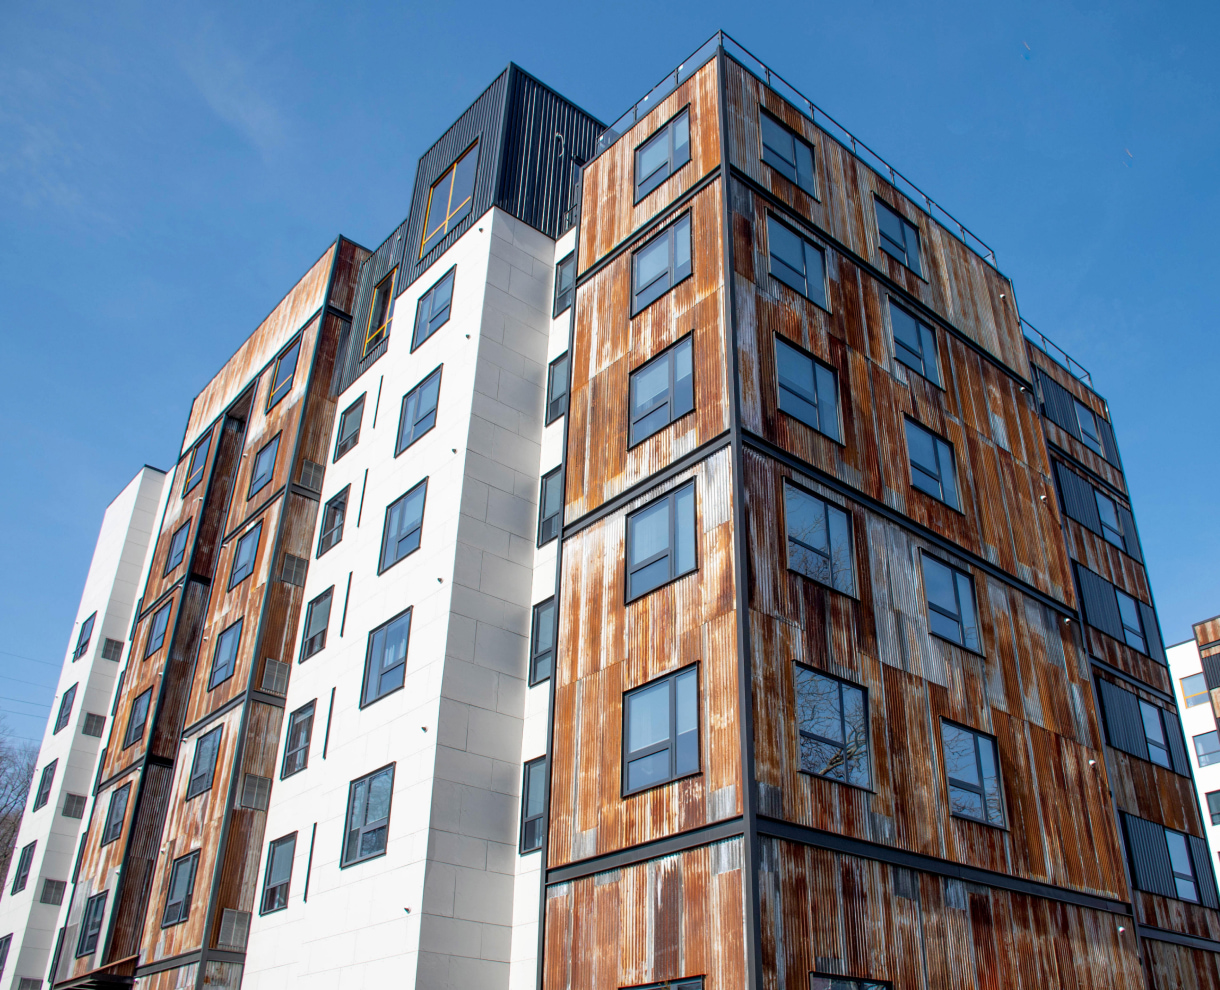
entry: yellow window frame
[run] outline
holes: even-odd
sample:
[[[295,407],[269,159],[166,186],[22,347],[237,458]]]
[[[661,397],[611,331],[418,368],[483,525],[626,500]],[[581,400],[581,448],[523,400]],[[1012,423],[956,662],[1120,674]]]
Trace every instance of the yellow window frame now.
[[[367,357],[370,351],[384,339],[389,326],[393,305],[395,282],[397,271],[396,267],[376,284],[370,309],[368,327],[367,325],[362,358]],[[388,295],[388,301],[385,311],[386,317],[384,322],[378,327],[374,327],[373,323],[377,308],[377,302],[380,290],[389,282]]]
[[[453,216],[469,202],[473,199],[474,187],[469,195],[456,205],[452,202],[454,182],[458,167],[466,157],[477,149],[478,141],[476,140],[461,153],[430,189],[428,200],[424,213],[425,228],[421,240],[420,259],[425,255],[425,247],[434,235],[439,232],[443,235],[448,233],[449,224]],[[431,214],[432,200],[439,188],[447,182],[447,200],[445,218],[430,232],[427,228],[428,218]]]

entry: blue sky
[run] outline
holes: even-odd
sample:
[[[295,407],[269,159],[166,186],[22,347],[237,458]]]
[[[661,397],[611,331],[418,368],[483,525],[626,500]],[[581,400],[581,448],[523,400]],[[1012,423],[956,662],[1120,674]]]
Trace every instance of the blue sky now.
[[[1220,532],[1211,522],[1218,474],[1208,454],[1218,418],[1210,390],[1218,356],[1212,284],[1219,224],[1216,4],[910,2],[859,0],[853,4],[741,3],[472,4],[4,4],[0,9],[0,338],[3,356],[0,514],[0,710],[17,736],[40,737],[103,510],[142,464],[172,464],[192,397],[338,232],[375,247],[406,214],[417,158],[511,59],[602,119],[612,121],[720,26],[885,156],[989,243],[1015,285],[1022,314],[1088,368],[1111,405],[1167,643],[1190,637],[1190,623],[1220,612],[1220,583],[1214,575]]]

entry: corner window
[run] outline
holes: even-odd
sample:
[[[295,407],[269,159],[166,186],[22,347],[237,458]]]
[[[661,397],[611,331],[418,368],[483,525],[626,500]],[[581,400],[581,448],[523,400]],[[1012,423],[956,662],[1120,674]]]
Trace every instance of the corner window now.
[[[796,664],[795,670],[796,705],[802,771],[864,788],[870,787],[869,742],[869,728],[865,693],[863,689]]]
[[[57,760],[53,760],[43,768],[32,807],[32,811],[39,810],[48,803],[57,767]]]
[[[387,507],[383,535],[379,573],[383,572],[417,549],[420,544],[427,483],[426,479]]]
[[[691,666],[624,694],[624,795],[647,789],[699,771],[697,667]]]
[[[1115,587],[1115,595],[1126,644],[1142,653],[1147,654],[1148,650],[1136,600],[1119,589]]]
[[[524,768],[520,836],[520,852],[523,854],[541,849],[544,841],[546,815],[545,798],[545,775],[546,759],[542,757],[526,763]]]
[[[838,414],[837,377],[833,370],[776,336],[775,345],[779,409],[834,440],[842,442]]]
[[[529,684],[532,686],[550,678],[553,671],[556,631],[556,599],[552,597],[534,606],[531,636]]]
[[[282,771],[281,777],[288,777],[306,768],[308,763],[308,757],[315,711],[316,701],[312,701],[295,711],[289,717]]]
[[[90,644],[92,631],[95,623],[97,613],[95,612],[83,621],[79,631],[77,643],[73,655],[73,661],[83,657],[87,651]]]
[[[191,522],[189,520],[176,530],[171,539],[167,554],[166,562],[163,574],[168,574],[181,564],[184,558]]]
[[[388,823],[391,807],[394,765],[385,768],[352,782],[350,786],[341,866],[346,866],[383,855],[387,846]]]
[[[919,231],[917,227],[894,210],[879,200],[875,200],[875,206],[879,236],[879,245],[882,251],[901,263],[917,275],[922,277]]]
[[[636,445],[694,410],[693,379],[693,333],[688,335],[630,374],[629,382],[630,422],[629,446]]]
[[[850,517],[844,510],[785,481],[783,485],[787,542],[788,568],[845,594],[854,595],[854,567]]]
[[[1208,703],[1209,699],[1209,693],[1204,673],[1197,673],[1181,679],[1181,689],[1184,699],[1185,707],[1189,708]]]
[[[256,456],[251,474],[251,479],[247,499],[251,498],[272,480],[281,435],[277,434],[274,438],[261,449]]]
[[[167,630],[170,615],[171,603],[167,602],[155,613],[151,621],[149,635],[144,654],[145,659],[159,650],[163,644]]]
[[[107,890],[90,897],[86,902],[81,921],[80,934],[75,955],[79,958],[92,955],[96,950],[100,936],[108,894]]]
[[[239,619],[234,623],[223,630],[217,638],[208,688],[211,691],[234,675],[242,629],[243,620]]]
[[[37,844],[36,840],[23,847],[19,855],[18,862],[14,877],[11,893],[15,894],[25,889],[31,870],[33,857]]]
[[[207,462],[211,438],[210,431],[200,439],[192,450],[183,487],[182,496],[185,497],[203,478]]]
[[[436,422],[442,369],[438,368],[403,397],[401,409],[395,456],[401,453],[434,427]]]
[[[362,395],[340,414],[335,453],[332,460],[336,461],[358,444],[366,395]]]
[[[1105,453],[1095,415],[1090,409],[1078,400],[1073,398],[1078,426],[1082,442],[1097,454],[1104,457]]]
[[[218,727],[197,739],[185,796],[187,800],[212,789],[212,787],[223,727]]]
[[[121,836],[132,784],[128,783],[118,788],[112,792],[104,825],[101,836],[101,845],[106,845],[116,840]]]
[[[928,610],[929,629],[932,634],[976,652],[982,652],[977,623],[972,579],[970,575],[923,553],[921,555],[924,584]]]
[[[656,188],[690,160],[690,131],[689,110],[684,110],[635,150],[635,201],[637,202]]]
[[[695,485],[692,481],[670,492],[627,517],[627,598],[629,602],[681,576],[697,569],[695,503]]]
[[[124,739],[124,749],[142,741],[147,720],[151,701],[152,688],[150,687],[133,700]]]
[[[189,915],[196,872],[201,851],[197,850],[173,861],[171,869],[161,927],[168,927],[186,921]]]
[[[350,486],[346,486],[341,492],[326,503],[322,515],[322,521],[317,556],[319,557],[341,541],[347,502]]]
[[[79,684],[74,684],[65,691],[62,697],[53,731],[53,734],[56,734],[68,725],[74,703],[74,700]]]
[[[905,431],[910,462],[912,486],[960,511],[960,501],[957,488],[954,452],[951,444],[912,420],[904,419]]]
[[[385,340],[389,332],[392,308],[394,281],[397,270],[393,270],[376,284],[374,291],[369,322],[367,327],[362,358],[366,358],[377,346]]]
[[[1220,825],[1220,790],[1206,793],[1206,802],[1211,824],[1216,825]]]
[[[891,300],[889,305],[896,360],[937,386],[942,386],[935,333],[933,329],[896,304]]]
[[[1193,736],[1193,743],[1198,763],[1200,767],[1208,766],[1220,762],[1220,737],[1216,729]]]
[[[550,363],[548,374],[545,425],[548,425],[566,413],[568,405],[569,381],[569,355],[565,354]]]
[[[257,552],[261,536],[261,520],[239,538],[234,551],[232,568],[228,588],[231,589],[251,575],[254,570]]]
[[[942,720],[942,737],[951,813],[1002,828],[1004,820],[997,753],[994,740],[990,737]]]
[[[789,128],[763,111],[760,115],[760,126],[762,149],[761,157],[764,162],[812,196],[816,196],[814,169],[814,156],[812,146],[797,135]]]
[[[555,278],[555,293],[553,311],[553,318],[557,317],[571,306],[574,298],[575,280],[575,253],[571,253],[557,264]]]
[[[632,313],[633,317],[692,273],[691,254],[691,219],[689,212],[651,240],[632,256]]]
[[[420,252],[421,259],[444,238],[457,224],[471,213],[476,182],[478,158],[478,145],[475,141],[445,172],[430,189],[424,229]]]
[[[297,834],[297,832],[273,841],[269,844],[269,848],[261,909],[261,913],[265,914],[284,909],[287,905]]]
[[[411,348],[412,352],[420,346],[449,320],[451,313],[451,307],[456,268],[451,268],[419,301]]]
[[[825,262],[823,250],[796,233],[769,214],[767,219],[770,274],[775,278],[824,309],[828,309],[825,280]]]
[[[299,337],[280,354],[275,363],[273,371],[271,387],[267,408],[269,410],[285,397],[290,391],[292,387],[302,339]]]
[[[563,486],[562,468],[556,468],[542,477],[539,505],[538,546],[542,546],[558,536],[561,521]]]
[[[361,707],[366,706],[403,687],[412,611],[408,609],[370,633],[366,659],[364,683],[362,692]]]
[[[304,660],[321,651],[325,646],[334,589],[333,586],[308,603],[303,631],[302,650],[301,660]]]

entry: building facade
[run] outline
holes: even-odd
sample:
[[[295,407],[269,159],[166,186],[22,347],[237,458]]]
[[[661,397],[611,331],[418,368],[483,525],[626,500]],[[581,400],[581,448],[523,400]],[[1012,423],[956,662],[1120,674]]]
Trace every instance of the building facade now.
[[[1220,736],[1217,732],[1217,720],[1211,704],[1210,693],[1200,654],[1200,646],[1214,646],[1207,638],[1201,641],[1196,638],[1168,647],[1166,652],[1175,687],[1175,694],[1188,744],[1187,749],[1201,802],[1208,845],[1214,856],[1220,856]],[[1195,626],[1196,631],[1218,620],[1212,619]]]

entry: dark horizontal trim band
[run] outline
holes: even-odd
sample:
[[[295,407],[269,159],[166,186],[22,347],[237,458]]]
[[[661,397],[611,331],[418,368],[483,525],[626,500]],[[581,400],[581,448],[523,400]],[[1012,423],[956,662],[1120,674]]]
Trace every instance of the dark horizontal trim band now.
[[[1105,478],[1095,472],[1087,465],[1080,461],[1070,452],[1057,445],[1046,436],[1044,431],[1044,440],[1050,452],[1069,462],[1072,467],[1079,469],[1087,474],[1089,478],[1117,495],[1128,503],[1128,508],[1132,510],[1130,493],[1115,486]],[[1040,414],[1041,418],[1046,419],[1058,428],[1063,429],[1043,414]],[[1121,475],[1123,470],[1118,469]]]
[[[1209,938],[1152,927],[1140,924],[1136,926],[1139,937],[1171,943],[1220,954],[1220,942]]]
[[[137,978],[143,977],[170,970],[179,968],[199,962],[201,958],[201,950],[198,949],[163,959],[153,963],[137,967],[135,974]]]
[[[197,733],[212,722],[220,718],[234,708],[242,704],[246,697],[244,692],[215,710],[206,714],[198,720],[182,730],[181,737],[184,740]]]
[[[187,579],[190,575],[185,575],[178,579],[162,592],[160,596],[140,612],[135,621],[137,625],[152,613],[181,586],[185,583]]]
[[[129,764],[108,778],[99,782],[96,789],[96,794],[105,790],[123,778],[142,768],[145,762],[145,757],[141,756],[131,764]]]
[[[253,688],[249,690],[249,697],[252,702],[256,702],[283,709],[286,703],[286,698]]]
[[[630,848],[582,860],[546,871],[546,885],[565,883],[615,869],[622,868],[745,834],[745,822],[741,816],[691,831],[684,832]]]
[[[220,540],[218,545],[222,547],[233,539],[245,528],[258,517],[265,513],[275,501],[282,497],[290,486],[286,484],[277,489],[269,495],[265,501],[258,505],[256,509],[247,515]]]
[[[1169,694],[1089,654],[1089,660],[1091,665],[1111,675],[1121,679],[1154,695],[1158,698],[1174,705],[1176,712],[1177,706],[1176,699]]]
[[[215,961],[229,963],[244,964],[246,957],[246,952],[239,950],[229,950],[214,948],[203,949],[201,962]]]
[[[316,492],[298,483],[294,482],[289,485],[289,492],[306,498],[316,502],[320,502],[320,492]]]

